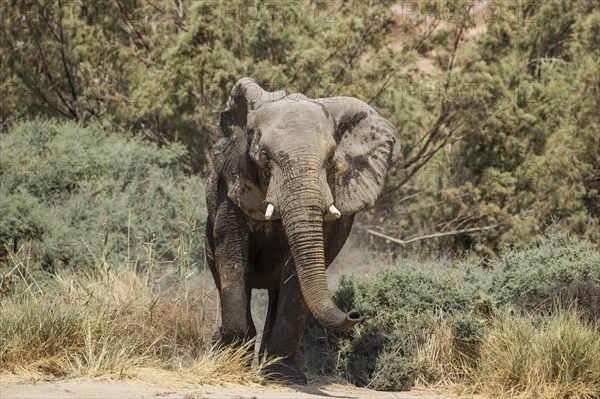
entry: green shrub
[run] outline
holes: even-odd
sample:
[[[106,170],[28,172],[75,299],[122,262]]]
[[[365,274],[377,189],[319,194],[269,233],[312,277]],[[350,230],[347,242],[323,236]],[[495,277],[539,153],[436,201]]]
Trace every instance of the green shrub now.
[[[347,277],[343,277],[334,295],[336,303],[343,309],[358,308],[364,313],[366,320],[353,330],[344,332],[326,332],[312,320],[303,343],[304,360],[307,367],[316,372],[341,374],[355,384],[382,390],[406,390],[413,385],[417,373],[421,374],[418,364],[427,365],[415,360],[415,351],[428,337],[427,333],[441,318],[451,326],[457,341],[476,342],[481,339],[483,323],[471,315],[476,299],[484,296],[478,287],[463,277],[479,272],[472,270],[478,266],[465,263],[455,267],[444,262],[432,263],[421,264],[401,263],[394,269],[381,271],[373,276],[352,281]],[[329,357],[324,356],[327,347],[330,351]]]
[[[551,311],[557,299],[565,305],[575,301],[581,309],[590,319],[598,319],[598,313],[600,286],[600,252],[588,241],[580,239],[564,231],[549,227],[541,243],[523,249],[513,248],[506,248],[498,259],[492,263],[494,281],[493,286],[494,294],[500,306],[512,305],[529,310],[545,309]]]
[[[151,260],[174,260],[179,254],[182,237],[192,259],[202,259],[202,227],[205,219],[204,184],[198,176],[186,176],[178,166],[185,153],[184,147],[176,144],[159,148],[138,139],[111,134],[107,127],[95,124],[84,128],[72,123],[61,123],[51,120],[37,120],[17,125],[2,137],[0,148],[0,212],[2,216],[0,227],[1,257],[6,258],[5,246],[17,250],[28,243],[34,259],[48,271],[59,265],[76,266],[101,263],[109,258],[114,265],[129,258],[129,262],[147,262]]]
[[[529,341],[536,327],[545,326],[559,334],[552,323],[562,320],[560,313],[555,316],[556,303],[569,305],[574,301],[581,316],[594,320],[599,312],[600,254],[591,243],[551,227],[539,244],[531,247],[506,249],[489,267],[465,262],[398,263],[391,269],[381,271],[371,276],[355,279],[343,277],[334,295],[335,302],[344,310],[356,308],[365,314],[366,320],[350,331],[335,332],[326,331],[311,319],[302,346],[305,367],[316,373],[341,375],[358,385],[383,390],[407,390],[416,382],[426,384],[450,381],[464,375],[462,370],[480,367],[482,343],[495,338],[489,334],[501,333],[509,348],[499,349],[495,355],[506,373],[506,389],[518,389],[524,381],[510,380],[511,376],[519,376],[524,366],[522,350],[528,350]],[[486,323],[507,307],[518,314],[515,326],[504,325],[511,330],[504,333],[500,325],[486,330]],[[577,356],[579,342],[565,342],[562,349],[556,351],[558,357]]]

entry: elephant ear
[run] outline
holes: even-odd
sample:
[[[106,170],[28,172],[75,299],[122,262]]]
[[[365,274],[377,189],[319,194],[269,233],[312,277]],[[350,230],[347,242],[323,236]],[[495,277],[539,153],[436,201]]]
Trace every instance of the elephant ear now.
[[[343,215],[349,215],[373,206],[380,195],[382,191],[386,175],[388,170],[398,157],[400,152],[400,140],[396,128],[367,104],[355,98],[349,97],[334,97],[317,100],[324,105],[336,121],[337,126],[336,137],[337,146],[332,167],[328,174],[328,181],[337,207]]]
[[[228,197],[242,209],[247,215],[257,219],[263,219],[266,207],[264,203],[266,193],[263,189],[260,180],[260,176],[249,156],[249,149],[259,132],[252,132],[247,125],[250,113],[265,103],[281,99],[287,94],[283,91],[273,92],[266,91],[251,78],[246,77],[237,81],[232,90],[226,105],[221,113],[217,140],[213,148],[213,164],[216,171],[227,186]]]

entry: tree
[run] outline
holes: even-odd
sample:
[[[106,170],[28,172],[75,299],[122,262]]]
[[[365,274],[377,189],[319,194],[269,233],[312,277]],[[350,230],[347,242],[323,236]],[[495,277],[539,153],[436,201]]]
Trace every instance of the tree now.
[[[181,141],[189,151],[181,166],[200,174],[208,167],[219,115],[233,85],[241,76],[251,76],[267,89],[303,93],[314,98],[338,95],[355,96],[371,104],[399,129],[403,142],[403,157],[393,169],[379,207],[359,221],[368,229],[401,242],[419,243],[424,250],[471,251],[490,256],[506,243],[524,243],[536,239],[553,217],[594,241],[600,240],[599,215],[600,172],[598,143],[600,11],[595,0],[554,0],[542,3],[514,2],[487,4],[425,1],[409,5],[392,1],[294,2],[274,1],[105,0],[94,3],[64,0],[12,0],[2,5],[3,52],[0,75],[2,98],[2,130],[7,130],[16,121],[41,115],[72,120],[84,125],[98,119],[111,123],[117,132],[142,136],[161,145]],[[477,21],[483,22],[484,34],[472,29]]]
[[[600,237],[598,205],[599,164],[600,72],[597,34],[600,28],[600,10],[597,2],[556,0],[528,5],[522,9],[514,9],[515,4],[505,4],[501,17],[489,20],[486,34],[477,35],[459,48],[452,83],[443,94],[459,127],[455,135],[461,139],[440,153],[414,178],[387,199],[388,209],[384,232],[403,241],[419,242],[421,238],[429,240],[426,249],[474,250],[481,255],[493,255],[504,243],[523,244],[538,239],[545,226],[557,219],[568,228],[597,242]]]

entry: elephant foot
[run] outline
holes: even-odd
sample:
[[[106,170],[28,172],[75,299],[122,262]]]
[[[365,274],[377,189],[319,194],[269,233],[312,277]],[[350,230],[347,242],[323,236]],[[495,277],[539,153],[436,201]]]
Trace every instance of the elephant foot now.
[[[299,384],[305,385],[307,382],[307,377],[300,369],[296,362],[292,362],[283,360],[271,364],[265,367],[264,373],[267,378],[268,379],[281,382]]]

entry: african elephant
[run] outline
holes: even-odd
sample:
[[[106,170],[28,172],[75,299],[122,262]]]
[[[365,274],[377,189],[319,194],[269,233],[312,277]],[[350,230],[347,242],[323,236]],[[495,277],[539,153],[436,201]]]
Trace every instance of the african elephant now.
[[[396,128],[367,104],[353,97],[310,99],[301,94],[286,95],[285,91],[267,92],[250,78],[242,78],[235,85],[220,118],[218,139],[213,148],[213,170],[208,179],[207,192],[206,258],[219,292],[222,314],[221,343],[231,344],[249,339],[256,335],[250,309],[252,288],[268,289],[269,303],[259,356],[280,357],[284,359],[266,368],[268,372],[284,380],[305,383],[307,379],[298,366],[297,357],[308,311],[326,328],[349,328],[362,320],[359,311],[342,312],[333,302],[327,284],[325,269],[337,256],[350,232],[355,214],[373,205],[381,192],[387,171],[399,154],[400,142]]]

